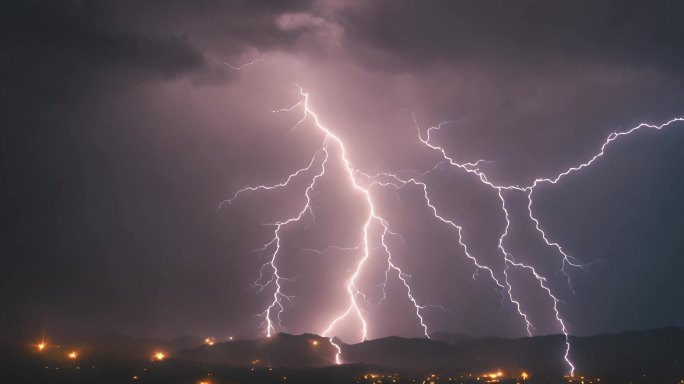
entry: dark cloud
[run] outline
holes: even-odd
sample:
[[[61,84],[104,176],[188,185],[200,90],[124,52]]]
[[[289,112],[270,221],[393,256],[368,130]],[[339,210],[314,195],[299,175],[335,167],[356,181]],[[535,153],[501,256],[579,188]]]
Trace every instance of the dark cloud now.
[[[422,124],[432,124],[445,119],[460,120],[457,133],[443,136],[454,153],[462,154],[462,159],[484,158],[501,160],[489,171],[499,179],[508,183],[529,183],[531,175],[547,174],[574,161],[579,153],[587,154],[594,150],[591,146],[619,126],[626,127],[645,120],[656,121],[681,113],[684,48],[681,41],[682,25],[674,16],[682,6],[674,2],[605,2],[598,4],[587,2],[447,2],[431,1],[418,3],[382,1],[356,4],[336,13],[336,20],[345,30],[345,49],[354,60],[379,73],[397,73],[398,77],[413,79],[415,87],[407,92],[416,95],[408,108],[415,110]]]
[[[0,72],[0,79],[5,85],[5,89],[25,93],[34,98],[53,94],[57,97],[70,97],[75,92],[84,92],[104,81],[111,83],[136,81],[167,80],[186,75],[194,75],[201,84],[220,84],[236,75],[223,65],[224,61],[250,49],[260,50],[287,46],[297,35],[285,33],[275,25],[274,18],[286,10],[297,10],[311,2],[305,1],[286,1],[274,3],[259,1],[245,3],[241,1],[156,2],[114,1],[47,1],[9,2],[3,6],[1,37],[3,48]]]
[[[73,97],[75,93],[82,93],[93,87],[95,82],[105,80],[102,72],[120,73],[130,79],[171,78],[190,72],[200,71],[208,65],[201,52],[182,34],[146,34],[119,26],[112,26],[109,15],[105,14],[92,3],[68,2],[14,2],[5,4],[2,14],[2,38],[3,48],[1,74],[6,96],[36,99],[51,96],[56,98]],[[7,95],[10,90],[16,93]]]
[[[432,66],[445,62],[449,63],[508,67],[513,66],[525,66],[528,71],[541,72],[567,67],[569,63],[598,62],[624,67],[652,67],[681,75],[684,58],[681,36],[684,30],[676,15],[682,11],[681,3],[674,1],[661,1],[646,3],[635,1],[581,2],[565,1],[551,3],[535,1],[510,2],[498,1],[483,1],[475,3],[460,1],[430,1],[418,3],[406,2],[380,1],[349,8],[340,19],[352,43],[388,53],[388,59],[384,64],[402,67],[415,65]]]

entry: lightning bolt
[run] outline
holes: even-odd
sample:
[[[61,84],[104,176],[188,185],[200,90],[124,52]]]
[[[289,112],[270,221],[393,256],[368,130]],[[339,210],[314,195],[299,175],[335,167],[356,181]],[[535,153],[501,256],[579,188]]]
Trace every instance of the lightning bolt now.
[[[306,167],[301,168],[290,174],[284,181],[270,185],[247,186],[240,189],[231,197],[220,204],[219,209],[231,204],[240,196],[245,193],[260,191],[269,191],[289,186],[292,180],[311,171],[316,166],[319,153],[323,153],[319,172],[312,176],[305,192],[305,204],[295,216],[269,224],[275,228],[271,240],[261,247],[260,251],[272,249],[270,256],[260,269],[259,276],[254,283],[259,292],[268,287],[273,287],[272,301],[260,315],[264,318],[263,324],[267,338],[271,336],[277,331],[276,326],[282,329],[281,315],[285,309],[283,300],[291,300],[292,296],[284,292],[283,282],[288,280],[278,270],[277,261],[281,247],[281,231],[284,226],[300,221],[307,212],[312,213],[310,192],[315,189],[317,181],[326,174],[326,165],[330,158],[330,147],[334,146],[339,153],[338,160],[343,167],[353,189],[363,196],[368,213],[360,232],[361,241],[358,247],[330,247],[342,250],[361,249],[361,255],[354,268],[352,275],[347,281],[344,288],[348,296],[348,304],[329,324],[320,334],[324,337],[328,337],[330,342],[337,349],[336,364],[342,364],[341,348],[330,335],[339,323],[352,315],[358,320],[360,327],[360,337],[362,341],[368,338],[368,323],[359,302],[360,298],[367,301],[366,295],[358,286],[358,281],[371,254],[371,232],[374,225],[379,226],[381,230],[380,240],[382,248],[387,255],[388,270],[395,270],[397,277],[407,289],[407,297],[415,308],[415,313],[426,337],[429,337],[429,331],[421,312],[429,306],[419,305],[413,294],[405,273],[401,269],[392,259],[392,254],[386,240],[387,235],[399,235],[390,230],[388,221],[379,215],[374,204],[370,189],[375,184],[363,185],[362,181],[370,177],[353,167],[342,139],[321,123],[319,116],[311,108],[309,102],[309,94],[298,86],[300,95],[302,99],[290,107],[274,110],[275,113],[289,112],[301,107],[303,114],[301,118],[291,129],[292,130],[309,119],[317,130],[323,135],[323,140],[320,148],[312,158]],[[270,271],[270,278],[265,278],[264,271]],[[317,250],[308,251],[321,252]]]
[[[583,264],[567,253],[559,243],[550,240],[533,211],[533,193],[538,186],[545,184],[556,184],[565,177],[592,165],[604,155],[607,147],[614,141],[621,137],[629,135],[642,129],[652,129],[661,130],[683,120],[680,116],[658,125],[642,123],[626,131],[610,133],[601,146],[599,151],[587,161],[578,165],[568,168],[552,177],[536,178],[532,184],[527,186],[511,185],[497,185],[490,181],[485,173],[477,166],[485,160],[479,160],[475,162],[463,163],[456,162],[443,147],[431,143],[431,132],[441,129],[444,125],[454,123],[454,121],[446,121],[427,129],[424,138],[415,116],[411,115],[418,132],[418,138],[423,145],[432,150],[439,152],[443,161],[468,173],[476,175],[480,182],[496,191],[501,202],[501,208],[504,214],[505,222],[505,227],[499,238],[498,247],[502,254],[506,266],[504,270],[506,288],[511,302],[515,304],[521,317],[525,320],[527,332],[531,335],[532,325],[520,307],[520,303],[513,298],[507,272],[509,267],[519,268],[530,273],[553,302],[552,308],[554,316],[560,327],[565,339],[565,346],[564,359],[569,369],[570,376],[574,376],[575,367],[569,357],[571,347],[569,335],[565,322],[560,313],[558,306],[560,301],[547,284],[547,279],[543,276],[532,266],[515,261],[511,254],[505,249],[504,242],[511,224],[504,196],[504,191],[524,192],[528,202],[527,207],[528,215],[546,245],[556,250],[562,256],[560,271],[566,277],[570,290],[574,292],[569,274],[565,267],[585,268]],[[428,204],[432,209],[435,216],[442,221],[458,229],[460,242],[460,227],[438,215],[436,209],[429,201],[427,194],[427,187],[423,184]],[[474,260],[478,267],[486,268],[499,287],[501,283],[495,278],[492,271],[487,266],[482,266]]]
[[[240,65],[236,66],[234,66],[224,61],[224,65],[234,70],[240,70],[244,69],[244,68],[255,64],[261,61],[264,57],[263,53],[261,53],[258,57],[250,61]]]
[[[384,301],[387,297],[386,287],[389,281],[390,271],[395,271],[398,279],[399,279],[406,289],[408,299],[413,305],[415,309],[415,314],[419,321],[425,337],[430,339],[428,327],[423,317],[422,311],[429,307],[436,307],[444,310],[443,306],[433,305],[420,305],[416,300],[412,293],[411,288],[407,280],[410,276],[402,271],[392,260],[392,254],[386,241],[386,237],[389,235],[397,236],[403,239],[400,234],[390,231],[388,223],[383,223],[384,228],[381,237],[381,244],[387,256],[387,268],[385,272],[385,280],[382,286],[383,288],[383,296],[380,302]]]
[[[281,276],[276,263],[276,259],[279,254],[281,246],[280,232],[284,226],[301,220],[305,213],[311,211],[311,198],[310,193],[315,187],[316,183],[325,173],[325,168],[329,155],[327,146],[323,146],[320,150],[316,152],[307,166],[289,175],[285,181],[272,185],[261,185],[254,187],[248,186],[237,191],[233,197],[221,203],[219,209],[226,204],[232,204],[242,193],[263,190],[272,190],[288,186],[293,179],[306,172],[310,172],[321,152],[323,158],[320,162],[320,171],[313,176],[304,193],[306,202],[299,212],[293,217],[267,225],[274,226],[273,238],[259,249],[260,252],[273,248],[269,258],[260,268],[259,277],[255,280],[254,285],[259,293],[271,285],[275,286],[273,294],[273,300],[261,315],[264,319],[264,323],[267,337],[271,337],[276,331],[272,314],[275,310],[278,325],[282,328],[281,315],[284,310],[282,299],[291,300],[293,296],[283,293],[282,282],[287,279]],[[271,278],[265,281],[264,272],[267,268],[271,270]]]
[[[377,212],[371,191],[372,187],[400,189],[411,186],[421,189],[426,207],[435,219],[453,229],[464,254],[476,268],[474,279],[479,271],[484,272],[499,290],[516,309],[523,322],[528,335],[532,336],[535,327],[525,312],[509,278],[509,270],[514,268],[529,274],[552,302],[551,310],[565,339],[564,360],[572,377],[575,372],[575,367],[570,358],[570,336],[564,319],[559,308],[560,299],[550,287],[547,279],[532,265],[519,262],[505,246],[511,224],[506,193],[523,193],[527,200],[527,213],[537,232],[546,245],[556,251],[561,257],[559,272],[565,276],[570,290],[574,292],[568,268],[585,268],[584,264],[570,254],[558,243],[550,239],[533,210],[533,194],[538,186],[545,184],[556,184],[565,177],[590,166],[604,155],[606,149],[613,141],[642,129],[649,128],[659,130],[684,120],[678,117],[659,125],[642,123],[626,131],[610,133],[598,152],[585,162],[567,169],[552,177],[536,178],[531,185],[499,185],[491,181],[480,166],[488,161],[483,159],[463,163],[455,161],[443,147],[434,143],[431,134],[456,121],[446,121],[422,131],[416,117],[412,115],[420,143],[427,148],[440,154],[441,160],[432,168],[413,177],[404,177],[397,173],[382,173],[371,176],[353,167],[343,140],[323,124],[309,103],[309,94],[298,86],[301,99],[293,105],[272,112],[290,112],[300,107],[303,113],[302,117],[292,126],[291,131],[309,119],[323,137],[321,145],[308,164],[292,173],[284,181],[270,185],[247,186],[240,189],[230,198],[220,204],[219,209],[234,202],[241,194],[289,187],[292,180],[311,173],[309,184],[304,193],[305,203],[295,215],[268,225],[274,227],[273,236],[259,251],[269,251],[269,258],[261,267],[255,285],[259,291],[269,288],[273,289],[272,301],[261,314],[266,335],[270,337],[277,331],[276,327],[283,329],[281,315],[285,309],[284,302],[293,298],[284,291],[283,283],[290,280],[280,274],[277,262],[281,247],[281,231],[283,227],[301,220],[307,212],[313,215],[310,194],[315,188],[318,180],[326,175],[326,165],[331,159],[331,151],[334,146],[338,155],[336,159],[342,166],[353,189],[362,196],[368,213],[360,231],[361,243],[354,247],[331,246],[327,248],[345,251],[360,251],[360,255],[344,288],[348,298],[348,302],[321,333],[336,349],[336,363],[342,364],[341,349],[332,336],[339,323],[353,316],[359,324],[359,334],[362,341],[367,339],[369,325],[359,300],[368,301],[366,294],[357,286],[373,250],[371,237],[376,226],[379,231],[380,246],[386,256],[386,266],[382,301],[387,297],[386,288],[390,276],[395,274],[406,290],[406,297],[414,307],[416,316],[425,336],[429,339],[429,330],[422,313],[426,308],[441,306],[421,305],[415,298],[409,282],[410,277],[394,262],[388,242],[388,236],[404,237],[390,229],[390,223]],[[495,273],[493,266],[487,265],[472,254],[463,238],[463,226],[441,212],[430,198],[429,185],[420,179],[428,173],[437,171],[442,163],[473,175],[484,185],[495,191],[500,201],[504,225],[497,244],[503,267],[502,276]],[[240,69],[259,60],[231,69]],[[306,249],[313,252],[323,253],[319,250]]]

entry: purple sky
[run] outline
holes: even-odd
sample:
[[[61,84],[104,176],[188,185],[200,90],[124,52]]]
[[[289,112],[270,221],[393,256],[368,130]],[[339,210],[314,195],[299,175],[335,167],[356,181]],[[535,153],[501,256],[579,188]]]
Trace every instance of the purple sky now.
[[[432,136],[457,161],[491,160],[480,168],[495,184],[528,186],[536,177],[549,177],[589,159],[612,131],[624,131],[642,122],[660,123],[684,114],[684,26],[678,16],[684,11],[678,2],[615,2],[307,1],[201,1],[103,1],[17,2],[3,6],[0,63],[1,136],[0,156],[2,216],[0,286],[1,320],[7,333],[77,334],[112,330],[163,337],[182,334],[255,336],[264,330],[256,316],[270,303],[272,285],[259,293],[250,287],[267,255],[251,252],[270,240],[271,229],[260,224],[284,219],[301,209],[306,178],[296,180],[290,189],[247,195],[217,213],[218,204],[244,185],[274,184],[308,163],[323,139],[310,119],[290,131],[303,112],[271,113],[301,100],[296,83],[310,93],[310,104],[325,125],[343,140],[354,168],[367,173],[431,169],[441,158],[419,142],[411,112],[424,130],[444,120],[457,120]],[[660,131],[646,130],[614,142],[596,166],[535,190],[535,210],[551,238],[589,266],[585,270],[569,269],[576,293],[569,290],[557,252],[544,246],[527,216],[525,194],[506,194],[512,225],[506,246],[517,260],[537,266],[561,301],[559,309],[573,335],[684,324],[679,272],[684,268],[683,180],[684,123]],[[409,274],[413,294],[420,303],[444,305],[445,310],[426,308],[423,313],[430,330],[479,335],[524,336],[524,322],[483,272],[474,280],[475,265],[466,258],[453,230],[432,218],[417,187],[372,190],[378,209],[406,241],[390,240],[397,264]],[[321,332],[348,303],[345,285],[361,254],[348,251],[308,252],[331,245],[356,246],[367,210],[363,197],[354,192],[333,149],[329,170],[312,195],[313,216],[285,228],[278,266],[288,281],[283,289],[296,297],[281,316],[287,332]],[[497,242],[505,224],[499,197],[472,175],[444,165],[423,178],[442,214],[460,223],[471,253],[501,276],[503,265]],[[387,299],[378,306],[386,266],[375,227],[369,263],[359,282],[370,303],[362,303],[371,338],[390,335],[419,336],[423,333],[399,279],[390,279]],[[515,295],[541,335],[560,332],[549,301],[529,274],[511,272]],[[349,341],[358,341],[358,325],[351,316],[335,333]]]

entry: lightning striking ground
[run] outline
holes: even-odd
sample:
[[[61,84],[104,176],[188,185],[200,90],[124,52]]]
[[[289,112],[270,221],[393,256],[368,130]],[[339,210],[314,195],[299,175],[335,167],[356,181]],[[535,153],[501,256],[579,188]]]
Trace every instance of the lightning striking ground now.
[[[325,175],[326,171],[325,165],[329,159],[329,147],[334,145],[339,152],[338,160],[345,170],[352,187],[363,196],[368,213],[361,231],[361,241],[359,247],[361,254],[352,274],[344,288],[348,296],[348,304],[329,324],[320,334],[325,337],[329,337],[331,344],[337,349],[336,362],[341,363],[341,349],[330,336],[340,322],[353,315],[360,324],[360,340],[366,340],[368,335],[368,324],[358,299],[366,299],[366,294],[359,289],[358,281],[371,254],[371,232],[374,225],[380,227],[382,231],[380,238],[383,249],[387,255],[388,268],[397,272],[397,277],[407,289],[407,297],[414,306],[416,315],[426,337],[429,337],[429,331],[421,312],[428,307],[419,304],[413,294],[405,274],[392,260],[392,255],[386,240],[388,234],[397,235],[390,230],[388,221],[377,213],[370,190],[371,185],[365,187],[360,180],[367,174],[353,168],[343,141],[330,130],[322,124],[318,116],[310,107],[308,94],[300,86],[299,90],[302,100],[290,107],[272,111],[275,112],[289,112],[301,106],[303,113],[302,118],[291,128],[294,129],[309,118],[317,129],[324,135],[320,150],[326,155],[320,166],[320,172],[311,177],[311,181],[305,192],[306,202],[298,214],[272,224],[275,228],[273,238],[260,249],[264,250],[273,248],[270,258],[261,268],[259,277],[255,283],[259,290],[273,286],[273,299],[267,308],[262,313],[266,336],[270,338],[276,331],[276,323],[282,330],[281,315],[284,310],[283,300],[290,300],[291,296],[285,293],[281,284],[285,279],[278,270],[276,260],[280,250],[280,230],[286,225],[299,221],[306,212],[311,212],[311,198],[309,194],[315,187],[317,180]],[[292,180],[310,171],[316,162],[316,154],[307,166],[292,173],[282,182],[271,185],[248,186],[240,189],[229,199],[221,203],[220,207],[231,203],[243,193],[264,190],[270,190],[287,187]],[[270,279],[265,279],[263,273],[266,268],[271,270]],[[340,248],[348,250],[356,248]]]
[[[519,314],[525,319],[527,331],[531,336],[531,325],[527,317],[520,309],[519,303],[513,299],[507,273],[508,266],[520,268],[530,273],[553,302],[552,310],[555,318],[558,323],[565,338],[565,347],[564,359],[568,366],[570,375],[574,377],[575,367],[570,358],[570,338],[565,322],[560,313],[558,306],[560,301],[546,283],[547,279],[538,273],[536,269],[532,266],[517,262],[505,248],[504,241],[507,236],[510,225],[510,220],[503,191],[513,191],[526,193],[528,215],[546,245],[555,249],[562,257],[560,272],[566,276],[570,289],[574,292],[571,280],[566,267],[584,268],[584,265],[575,258],[566,253],[562,246],[556,242],[551,241],[541,226],[539,219],[535,216],[532,208],[533,202],[532,194],[538,186],[545,184],[557,184],[562,178],[588,167],[605,155],[606,148],[614,141],[620,137],[629,135],[639,130],[647,128],[660,130],[676,123],[684,121],[684,117],[677,117],[659,125],[642,123],[626,131],[610,133],[597,153],[592,156],[588,161],[569,168],[552,177],[542,178],[536,178],[532,184],[527,186],[511,185],[497,185],[490,181],[487,176],[478,166],[483,160],[466,163],[459,163],[449,156],[444,148],[431,143],[430,131],[439,130],[446,124],[453,123],[452,121],[443,122],[426,130],[426,137],[424,138],[414,114],[413,119],[418,131],[418,138],[423,145],[440,153],[443,161],[464,171],[476,175],[482,184],[496,190],[501,202],[506,224],[504,229],[499,238],[498,246],[503,255],[506,266],[504,270],[505,282],[510,300],[517,305]],[[438,217],[435,209],[433,208],[434,215]]]
[[[282,302],[293,298],[284,291],[283,282],[288,281],[277,268],[281,247],[281,229],[285,226],[300,221],[307,212],[313,215],[310,194],[316,187],[318,180],[326,176],[326,165],[335,159],[343,166],[352,188],[364,198],[363,204],[368,213],[360,231],[360,244],[354,247],[328,247],[346,251],[361,251],[353,271],[343,288],[348,297],[348,302],[321,333],[337,350],[336,363],[342,363],[342,350],[332,337],[339,323],[353,316],[359,324],[359,336],[362,341],[367,339],[369,324],[359,300],[368,301],[367,296],[359,287],[359,280],[374,250],[371,246],[374,231],[379,231],[380,247],[386,256],[386,266],[382,302],[387,294],[385,289],[390,276],[395,274],[406,290],[406,297],[414,307],[416,316],[425,336],[429,338],[429,329],[422,312],[430,306],[419,304],[409,283],[409,276],[393,260],[387,237],[401,235],[391,231],[389,222],[378,213],[371,191],[373,187],[399,189],[410,186],[419,188],[422,192],[426,207],[436,220],[452,228],[465,255],[476,267],[475,278],[478,271],[485,272],[497,288],[515,308],[523,321],[526,333],[532,337],[534,327],[511,283],[508,273],[513,268],[529,274],[552,302],[551,311],[565,339],[564,359],[570,375],[574,375],[576,369],[570,358],[571,343],[566,323],[561,314],[558,297],[548,284],[547,279],[532,265],[519,262],[505,246],[511,224],[505,196],[509,193],[523,193],[527,200],[527,213],[537,232],[546,245],[556,251],[561,257],[559,272],[565,276],[570,290],[574,292],[568,268],[585,268],[584,264],[570,254],[558,243],[550,239],[533,210],[533,193],[538,186],[546,184],[557,184],[562,178],[590,166],[605,154],[605,150],[614,140],[645,128],[660,130],[683,120],[684,118],[675,118],[660,125],[642,123],[624,132],[613,132],[606,139],[598,152],[586,162],[569,168],[552,177],[535,179],[533,183],[527,186],[494,184],[480,167],[486,160],[462,163],[455,161],[444,148],[434,143],[431,133],[454,121],[446,121],[422,131],[414,114],[413,119],[420,143],[427,148],[438,153],[442,159],[433,168],[414,177],[406,178],[390,172],[371,176],[353,167],[342,139],[321,123],[319,116],[312,110],[309,101],[309,94],[299,87],[301,100],[290,107],[276,110],[272,112],[290,112],[298,108],[303,109],[302,117],[292,126],[291,131],[309,119],[323,137],[321,145],[306,166],[291,173],[284,181],[270,185],[247,186],[240,189],[230,198],[221,203],[219,209],[232,203],[244,193],[273,190],[288,187],[295,178],[308,177],[309,183],[304,193],[305,203],[295,215],[266,225],[274,226],[273,237],[260,248],[260,252],[268,251],[270,256],[261,267],[254,285],[258,290],[273,289],[272,300],[262,314],[265,334],[269,337],[283,327],[281,316],[285,308]],[[441,164],[446,164],[473,175],[483,184],[497,192],[500,201],[504,227],[498,239],[498,248],[504,268],[501,276],[472,254],[462,235],[463,227],[441,213],[431,199],[428,186],[421,177],[438,169]],[[251,62],[232,69],[239,69],[259,61],[261,57]],[[333,160],[333,147],[339,155]],[[320,253],[324,251],[306,249]]]

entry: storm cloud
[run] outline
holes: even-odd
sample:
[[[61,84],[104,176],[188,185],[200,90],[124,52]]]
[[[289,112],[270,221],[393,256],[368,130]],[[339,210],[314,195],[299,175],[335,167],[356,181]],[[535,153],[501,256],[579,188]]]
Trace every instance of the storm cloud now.
[[[271,113],[299,101],[297,83],[311,94],[311,103],[324,122],[344,140],[355,168],[369,172],[431,169],[440,157],[420,146],[411,113],[423,129],[445,120],[457,121],[433,135],[458,161],[489,160],[482,168],[495,182],[522,186],[588,159],[612,131],[627,129],[643,121],[661,123],[684,113],[684,25],[677,19],[684,9],[680,2],[404,1],[202,1],[20,1],[4,4],[0,13],[0,97],[3,107],[0,133],[1,217],[0,317],[5,333],[82,333],[114,329],[140,335],[166,336],[183,334],[256,336],[261,330],[258,317],[270,297],[250,287],[265,256],[253,251],[267,241],[271,230],[261,224],[285,217],[302,204],[302,180],[286,191],[251,195],[217,212],[218,205],[242,186],[276,182],[308,162],[322,139],[308,122],[292,129],[301,112]],[[681,124],[666,131],[641,133],[615,143],[596,167],[537,192],[536,209],[552,237],[589,266],[586,271],[572,270],[574,294],[559,271],[559,256],[541,244],[526,216],[525,198],[510,195],[512,226],[510,248],[519,259],[538,264],[562,299],[561,310],[575,335],[684,324],[677,273],[683,268],[682,180],[684,133]],[[406,240],[393,242],[397,260],[408,273],[420,303],[445,305],[446,311],[429,309],[426,317],[432,329],[479,335],[522,336],[525,330],[511,305],[503,302],[490,281],[465,258],[452,231],[433,220],[415,188],[376,192],[382,209]],[[310,252],[305,249],[356,245],[364,209],[342,180],[338,163],[316,191],[313,217],[286,229],[281,270],[294,280],[285,288],[297,297],[282,318],[290,332],[320,332],[345,301],[344,282],[358,255],[349,251]],[[464,225],[464,236],[478,257],[494,266],[501,261],[495,245],[504,223],[497,194],[457,170],[441,167],[428,177],[437,204]],[[368,306],[371,337],[422,334],[399,282],[389,285],[389,299],[380,306]],[[525,277],[516,277],[541,334],[559,332],[543,299]],[[365,288],[377,300],[384,270],[381,256],[370,263]],[[355,332],[341,334],[354,342]],[[231,68],[256,60],[241,70]]]

